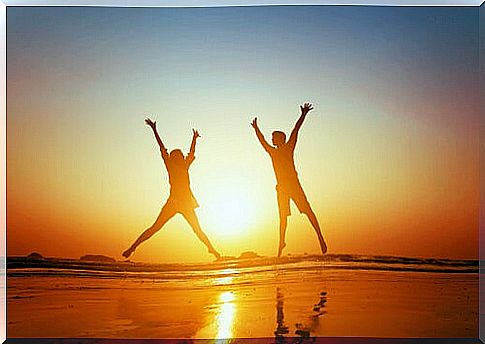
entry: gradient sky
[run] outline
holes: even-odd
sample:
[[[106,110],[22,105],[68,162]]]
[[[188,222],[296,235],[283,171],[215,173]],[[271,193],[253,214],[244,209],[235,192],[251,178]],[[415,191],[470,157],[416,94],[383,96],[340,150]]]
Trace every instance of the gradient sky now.
[[[196,8],[7,8],[7,254],[21,255],[36,251],[46,256],[78,257],[85,254],[104,254],[117,258],[141,232],[153,222],[168,195],[168,180],[153,137],[143,121],[148,115],[158,123],[159,131],[167,147],[189,149],[192,128],[198,128],[202,136],[191,172],[192,189],[201,206],[197,211],[203,228],[218,249],[228,256],[251,250],[263,255],[276,255],[278,239],[275,183],[270,160],[262,150],[249,124],[255,114],[268,140],[272,130],[290,131],[299,114],[298,105],[309,100],[315,107],[303,126],[296,152],[296,165],[303,186],[323,228],[331,253],[346,253],[454,258],[477,258],[479,185],[478,8],[348,7],[314,6],[276,6],[268,7]],[[179,216],[135,252],[134,261],[208,261],[213,259]],[[318,243],[309,223],[292,204],[293,215],[289,221],[286,253],[318,253]]]

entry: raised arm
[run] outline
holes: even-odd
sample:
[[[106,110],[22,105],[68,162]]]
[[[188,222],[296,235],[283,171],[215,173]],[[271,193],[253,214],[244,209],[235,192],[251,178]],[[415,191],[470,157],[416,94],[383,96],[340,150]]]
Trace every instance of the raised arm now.
[[[197,130],[193,129],[192,128],[193,134],[193,135],[189,153],[187,157],[187,163],[190,165],[193,161],[195,158],[195,152],[196,142],[198,138],[200,138],[199,132]]]
[[[168,158],[168,154],[167,150],[162,141],[158,133],[156,126],[156,122],[152,121],[152,120],[148,118],[144,120],[146,124],[151,127],[154,133],[155,137],[160,149],[162,157],[164,160],[164,161]]]
[[[251,125],[254,129],[257,137],[262,146],[267,153],[270,153],[273,148],[268,144],[258,126],[257,122],[257,118],[254,118],[251,124]]]
[[[290,135],[290,137],[288,141],[288,144],[292,145],[294,147],[296,144],[298,133],[305,119],[308,112],[314,109],[311,103],[306,103],[302,106],[300,106],[301,114],[294,127]]]

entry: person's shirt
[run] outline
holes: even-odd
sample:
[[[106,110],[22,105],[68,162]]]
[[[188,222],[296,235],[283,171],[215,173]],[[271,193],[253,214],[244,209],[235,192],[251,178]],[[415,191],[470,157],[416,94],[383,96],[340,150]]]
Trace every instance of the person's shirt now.
[[[189,153],[188,156],[181,161],[181,163],[177,163],[174,159],[170,157],[166,149],[164,153],[162,150],[162,157],[164,161],[168,174],[169,178],[170,190],[170,196],[177,198],[192,198],[193,196],[190,187],[190,179],[188,170],[195,158],[194,155]]]
[[[295,142],[290,141],[276,148],[272,147],[268,152],[271,158],[274,171],[277,182],[277,185],[283,188],[291,188],[295,183],[299,183],[298,176],[295,166],[294,161],[294,156]]]

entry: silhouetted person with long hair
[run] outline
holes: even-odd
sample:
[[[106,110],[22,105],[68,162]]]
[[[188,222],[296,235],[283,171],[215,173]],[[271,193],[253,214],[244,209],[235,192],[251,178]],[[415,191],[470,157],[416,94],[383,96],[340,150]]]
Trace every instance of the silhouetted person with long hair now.
[[[290,199],[292,199],[301,213],[305,213],[317,234],[322,254],[327,253],[327,247],[324,239],[317,219],[309,203],[298,178],[294,162],[294,152],[299,131],[309,111],[313,110],[312,104],[306,103],[302,106],[300,106],[301,114],[292,131],[290,137],[287,142],[285,133],[280,131],[274,131],[272,134],[272,142],[274,146],[269,145],[258,127],[257,118],[254,118],[251,124],[255,131],[258,139],[265,151],[270,155],[275,173],[277,183],[276,187],[279,212],[280,232],[280,239],[278,253],[279,258],[286,244],[285,237],[287,225],[287,217],[291,215],[290,206]]]
[[[216,258],[220,258],[220,254],[214,248],[206,235],[202,230],[194,209],[199,206],[190,188],[190,182],[188,170],[195,158],[195,150],[197,138],[201,137],[197,131],[193,129],[193,135],[189,153],[186,158],[180,149],[175,149],[168,153],[156,129],[156,123],[149,119],[145,119],[146,124],[151,127],[160,148],[162,158],[169,175],[170,193],[168,200],[162,208],[158,217],[152,226],[145,230],[129,248],[123,252],[123,256],[127,258],[133,253],[140,244],[147,240],[162,228],[165,223],[179,212],[185,218],[198,238],[205,244],[208,249],[209,253],[213,254]]]

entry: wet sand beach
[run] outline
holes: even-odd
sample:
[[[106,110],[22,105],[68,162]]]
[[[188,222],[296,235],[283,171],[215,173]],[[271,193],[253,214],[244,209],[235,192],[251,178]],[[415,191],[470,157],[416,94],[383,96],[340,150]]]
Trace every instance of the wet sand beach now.
[[[139,278],[127,275],[114,278],[101,275],[58,274],[52,269],[37,273],[32,269],[12,269],[8,271],[8,337],[164,338],[246,338],[273,337],[280,339],[287,337],[440,337],[463,338],[478,337],[478,273],[468,273],[316,268],[306,263],[300,263],[300,269],[289,269],[284,266],[275,266],[262,270],[251,268],[226,268],[188,278],[184,273],[170,272],[163,278],[151,278],[146,274]]]

